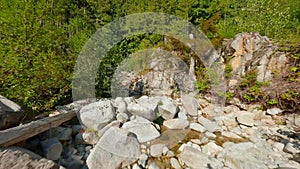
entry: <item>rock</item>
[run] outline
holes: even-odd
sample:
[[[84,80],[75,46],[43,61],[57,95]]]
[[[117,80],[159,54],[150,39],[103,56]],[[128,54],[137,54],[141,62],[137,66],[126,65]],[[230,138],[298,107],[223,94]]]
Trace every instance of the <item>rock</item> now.
[[[265,162],[270,160],[268,158],[269,150],[263,147],[257,146],[250,142],[243,142],[245,143],[240,143],[227,146],[226,147],[223,151],[218,154],[218,158],[223,158],[226,166],[233,169],[247,168],[248,169],[255,169],[257,168],[266,169],[268,168],[265,163]]]
[[[120,126],[120,122],[116,120],[115,120],[111,122],[104,127],[100,130],[98,131],[98,135],[101,136],[111,127],[119,127]]]
[[[126,102],[122,100],[122,101],[119,102],[118,105],[116,112],[119,113],[125,113],[125,115],[128,111],[127,110],[127,106]]]
[[[300,149],[296,147],[297,146],[292,143],[287,143],[284,148],[283,151],[289,153],[293,154],[300,153]]]
[[[283,112],[284,111],[278,108],[270,108],[272,109],[267,109],[267,114],[272,115],[276,115]]]
[[[211,132],[215,132],[218,128],[218,124],[215,122],[210,121],[210,120],[205,118],[201,116],[201,117],[198,118],[198,122],[203,125],[204,128]]]
[[[147,154],[141,154],[139,158],[138,162],[141,166],[145,168],[146,167],[146,163],[148,159],[148,158]]]
[[[187,114],[185,109],[183,108],[179,111],[178,116],[178,118],[185,119],[187,119]]]
[[[182,168],[177,159],[175,158],[171,158],[170,160],[171,166],[175,169],[182,169]]]
[[[160,101],[159,103],[158,101],[158,110],[162,117],[167,120],[169,119],[173,119],[178,111],[179,109],[177,105],[176,105],[170,100],[166,97],[162,97]]]
[[[112,168],[117,168],[121,166],[121,165],[125,166],[130,164],[136,160],[140,155],[140,146],[138,141],[136,138],[127,136],[129,134],[126,130],[115,127],[110,127],[104,134],[91,152],[86,161],[89,168],[95,169]]]
[[[75,137],[75,144],[86,144],[85,140],[83,138],[83,133],[78,133]]]
[[[93,103],[92,103],[81,108],[80,112],[79,113],[79,117],[81,122],[86,128],[96,130],[94,131],[98,131],[100,130],[114,119],[115,115],[114,109],[111,103],[111,101],[107,100],[104,100]]]
[[[238,122],[236,120],[236,116],[235,118],[234,114],[229,114],[224,116],[223,115],[222,121],[225,126],[237,127],[238,126]]]
[[[59,159],[60,156],[62,152],[63,148],[62,144],[60,142],[57,138],[50,138],[52,139],[48,139],[41,142],[42,150],[43,148],[43,153],[46,158],[50,160],[55,160]]]
[[[121,123],[125,123],[129,118],[127,114],[125,113],[118,113],[116,117],[117,121],[119,121]]]
[[[95,133],[89,132],[84,132],[82,136],[84,141],[88,144],[92,145],[96,144],[99,140],[99,138]]]
[[[209,143],[203,146],[202,151],[202,152],[207,154],[208,155],[212,157],[216,157],[218,153],[222,151],[223,149],[223,148],[217,145],[213,142],[209,142]]]
[[[187,112],[187,114],[189,114],[191,116],[198,116],[198,112],[199,104],[198,104],[196,99],[192,96],[188,95],[185,95],[181,96],[181,101],[183,105],[183,106]]]
[[[61,127],[58,127],[51,129],[46,132],[45,131],[45,136],[48,138],[50,138],[55,137],[59,139],[57,140],[63,141],[67,141],[72,139],[72,130],[71,128]]]
[[[132,167],[132,169],[141,169],[141,167],[140,167],[136,164],[135,163]]]
[[[214,133],[207,131],[206,130],[205,135],[206,137],[210,139],[215,139],[217,137]]]
[[[137,136],[137,138],[141,143],[145,142],[150,141],[160,136],[160,134],[156,129],[151,123],[151,122],[146,119],[142,117],[137,116],[134,120],[124,123],[122,127],[123,128],[133,133]]]
[[[241,111],[235,114],[237,114],[237,121],[241,124],[242,124],[246,126],[250,126],[250,127],[254,125],[254,118],[255,114],[251,113],[252,112]]]
[[[142,106],[138,104],[133,103],[129,103],[131,104],[128,104],[127,109],[132,115],[139,116],[143,117],[151,121],[155,120],[157,117],[156,113],[152,110],[149,108]]]
[[[189,121],[185,119],[181,119],[177,118],[176,119],[172,119],[164,121],[163,124],[165,126],[169,128],[170,129],[184,129],[189,126]]]
[[[150,162],[148,169],[160,169],[160,167],[156,164],[153,162],[151,164]]]
[[[206,130],[201,124],[197,123],[190,123],[190,129],[197,131],[202,133],[206,131]]]
[[[179,160],[181,161],[189,167],[197,169],[207,168],[205,167],[209,166],[212,168],[222,168],[222,166],[223,166],[221,162],[208,156],[208,155],[194,148],[186,146],[180,154],[179,156]]]
[[[25,113],[24,111],[19,105],[8,99],[3,96],[0,95],[0,130],[9,128],[10,127],[17,125],[22,120],[25,115]]]
[[[229,105],[229,106],[224,107],[224,112],[227,114],[235,113],[236,112],[240,111],[240,110],[237,106],[233,105]]]
[[[81,125],[73,125],[72,128],[72,135],[75,135],[81,132],[82,130],[83,132],[83,129]]]
[[[163,148],[166,146],[163,144],[154,144],[150,146],[150,155],[154,157],[160,157],[163,153]]]
[[[279,151],[283,151],[283,150],[285,146],[283,143],[275,142],[271,145],[274,147]]]
[[[0,148],[0,168],[3,169],[10,169],[8,168],[17,169],[28,169],[32,168],[49,169],[59,169],[59,168],[63,169],[63,167],[61,167],[54,162],[50,160],[43,158],[40,156],[26,149],[19,147],[10,147],[8,148]]]
[[[238,135],[232,132],[228,131],[223,131],[221,134],[226,137],[231,138],[237,139],[241,139],[243,138]]]

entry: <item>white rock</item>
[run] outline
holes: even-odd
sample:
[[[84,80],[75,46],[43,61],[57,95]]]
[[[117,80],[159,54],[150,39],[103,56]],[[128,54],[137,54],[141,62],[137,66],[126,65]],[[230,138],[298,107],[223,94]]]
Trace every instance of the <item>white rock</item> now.
[[[139,156],[138,164],[139,164],[143,167],[145,168],[148,158],[147,154],[144,153]]]
[[[284,111],[278,108],[270,108],[272,109],[267,109],[267,112],[266,113],[270,115],[276,115],[283,112]]]
[[[134,120],[124,123],[122,127],[123,128],[135,134],[140,143],[150,141],[160,136],[160,134],[157,130],[151,123],[151,122],[146,119],[142,117],[136,116],[136,117]]]
[[[163,144],[154,144],[150,146],[150,155],[154,157],[160,157],[163,153],[163,148],[166,146]]]
[[[224,131],[223,130],[222,135],[226,137],[238,139],[242,139],[243,138],[238,135],[232,132],[228,131]]]
[[[175,169],[182,169],[182,168],[177,159],[175,158],[171,158],[170,160],[171,166]]]
[[[124,165],[128,165],[135,161],[140,155],[140,147],[139,143],[137,139],[133,137],[127,137],[128,133],[126,130],[115,127],[111,127],[110,129],[106,131],[97,144],[91,153],[88,157],[86,162],[89,168],[97,169],[110,168],[118,168],[121,164]]]
[[[132,115],[139,116],[143,117],[151,121],[155,120],[157,117],[155,112],[149,108],[142,106],[138,104],[133,103],[129,103],[131,104],[128,104],[127,109]]]
[[[222,147],[217,145],[213,142],[209,142],[209,143],[203,146],[202,151],[203,152],[212,157],[216,157],[218,153],[222,151],[223,149]]]
[[[99,137],[96,137],[98,136],[94,133],[90,132],[86,132],[81,136],[83,136],[83,140],[88,144],[94,145],[95,144],[99,141]]]
[[[129,118],[127,114],[125,113],[118,113],[116,117],[117,121],[119,121],[121,123],[125,123]]]
[[[142,169],[137,165],[139,164],[134,164],[132,167],[132,169]]]
[[[271,145],[274,147],[279,151],[283,151],[283,150],[285,146],[283,143],[275,142]]]
[[[210,139],[213,139],[217,137],[214,133],[207,131],[206,130],[205,135],[206,137]]]
[[[213,122],[208,119],[205,118],[201,116],[201,117],[198,118],[198,122],[203,125],[204,128],[211,132],[215,132],[217,130],[218,126],[216,122]]]
[[[287,143],[284,148],[283,151],[289,153],[293,154],[300,153],[300,150],[296,148],[294,144],[292,143]]]
[[[160,169],[160,167],[156,164],[153,162],[151,163],[150,164],[148,168],[149,169]]]
[[[108,100],[102,100],[104,101],[100,101],[93,103],[92,103],[81,108],[79,115],[81,121],[84,126],[90,129],[95,129],[93,130],[97,131],[101,129],[106,125],[113,120],[115,116],[114,109],[110,101]]]
[[[240,110],[237,106],[233,105],[229,105],[229,106],[224,107],[224,112],[228,114],[234,113],[240,111]]]
[[[162,97],[160,101],[159,103],[158,101],[158,110],[162,117],[167,120],[169,119],[173,119],[178,111],[179,109],[177,105],[176,105],[170,100],[166,97]]]
[[[184,95],[182,96],[181,97],[181,101],[183,105],[183,106],[187,112],[190,116],[196,116],[198,115],[198,111],[199,105],[197,102],[197,100],[192,96],[188,95]]]
[[[182,107],[178,114],[178,118],[185,119],[187,119],[187,114],[185,109],[183,108]]]
[[[191,147],[187,147],[180,153],[179,157],[179,161],[181,161],[189,167],[197,169],[203,169],[207,167],[209,164],[211,167],[212,168],[222,168],[222,166],[223,166],[221,162],[208,156],[208,155],[198,150]]]
[[[206,130],[201,124],[197,123],[190,123],[190,127],[191,129],[202,133],[206,131]]]
[[[117,113],[127,113],[127,106],[126,102],[122,100],[123,101],[120,101],[116,104],[118,104],[117,110]]]
[[[178,119],[173,119],[167,120],[163,122],[164,123],[162,124],[170,129],[183,129],[189,126],[189,121],[185,119],[181,119],[177,118]]]
[[[254,125],[254,116],[256,115],[250,112],[245,111],[241,111],[235,114],[237,114],[237,121],[241,124],[248,126],[250,126],[250,127]]]

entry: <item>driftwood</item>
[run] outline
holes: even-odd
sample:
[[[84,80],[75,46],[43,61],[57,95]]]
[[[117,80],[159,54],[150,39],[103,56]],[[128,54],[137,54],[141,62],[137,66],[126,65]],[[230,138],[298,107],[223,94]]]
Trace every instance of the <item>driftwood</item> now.
[[[69,111],[71,112],[62,113],[55,116],[49,117],[47,117],[43,119],[38,120],[19,126],[0,131],[0,146],[2,147],[6,147],[25,140],[31,137],[41,133],[51,128],[57,127],[58,126],[64,122],[70,120],[76,116],[76,115],[75,111]]]

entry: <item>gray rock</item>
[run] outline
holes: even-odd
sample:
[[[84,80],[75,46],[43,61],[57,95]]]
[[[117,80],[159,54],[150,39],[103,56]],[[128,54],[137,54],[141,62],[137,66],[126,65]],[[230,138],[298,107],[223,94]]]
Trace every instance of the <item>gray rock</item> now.
[[[183,105],[183,106],[187,112],[190,116],[196,116],[198,115],[198,111],[199,105],[197,101],[193,96],[189,95],[185,95],[181,96],[181,101]]]
[[[61,127],[58,127],[51,129],[46,132],[45,131],[45,136],[48,138],[56,137],[57,138],[61,141],[67,141],[72,139],[72,130],[71,128]]]
[[[109,123],[114,119],[115,115],[114,109],[111,103],[111,101],[107,100],[102,100],[104,101],[100,101],[93,103],[92,103],[86,106],[82,107],[79,113],[80,120],[85,127],[89,129],[94,129],[92,130],[98,131],[103,128],[103,127]]]
[[[248,126],[250,126],[250,127],[254,125],[254,118],[255,114],[250,112],[242,111],[239,112],[235,114],[237,114],[237,121],[241,124]]]
[[[72,128],[72,135],[75,135],[79,133],[79,132],[83,130],[82,126],[80,125],[73,125]]]
[[[85,140],[83,138],[83,133],[78,133],[75,137],[75,144],[86,144]]]
[[[179,109],[177,105],[174,104],[171,100],[166,97],[162,97],[160,101],[159,103],[158,101],[158,110],[162,117],[167,120],[170,119],[174,118]]]
[[[127,113],[127,105],[125,101],[122,100],[117,103],[117,108],[116,112],[121,113]]]
[[[147,107],[142,106],[138,104],[133,103],[129,103],[131,104],[128,104],[127,109],[132,115],[139,116],[143,117],[151,121],[155,120],[157,117],[156,113],[154,111]]]
[[[137,136],[137,138],[141,143],[145,142],[150,141],[160,136],[160,134],[157,130],[151,123],[150,121],[142,117],[137,116],[134,120],[124,123],[122,127],[123,128],[133,133]]]
[[[272,109],[267,109],[267,114],[272,115],[276,115],[283,112],[284,111],[278,108],[270,108]]]
[[[185,119],[187,119],[187,113],[185,109],[183,108],[182,107],[178,114],[178,118]]]
[[[129,137],[128,134],[129,134],[126,130],[115,127],[112,127],[106,131],[94,148],[91,152],[86,161],[89,168],[96,169],[111,168],[117,168],[121,166],[126,166],[135,161],[140,155],[140,146],[137,139],[133,137]]]
[[[25,115],[25,113],[24,111],[19,105],[8,99],[3,96],[0,95],[0,130],[9,128],[10,127],[17,125],[22,119]]]
[[[48,139],[41,142],[41,145],[43,150],[44,156],[48,159],[52,160],[56,160],[59,159],[60,155],[61,155],[63,148],[62,144],[60,142],[57,138],[50,138],[52,139]]]
[[[172,119],[164,121],[163,124],[165,126],[169,128],[170,129],[184,129],[188,127],[189,125],[189,121],[187,119],[183,119],[177,118],[176,119]]]
[[[198,118],[198,122],[203,125],[204,128],[211,132],[215,132],[218,128],[218,124],[216,122],[210,121],[211,120],[205,118],[201,116],[201,117]]]

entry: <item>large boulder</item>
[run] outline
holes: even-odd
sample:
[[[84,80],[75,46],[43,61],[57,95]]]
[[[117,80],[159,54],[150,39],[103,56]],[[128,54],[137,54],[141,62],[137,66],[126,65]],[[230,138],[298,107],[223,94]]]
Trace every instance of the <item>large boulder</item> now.
[[[25,113],[24,111],[19,105],[8,99],[3,96],[0,95],[0,130],[8,128],[18,124],[22,119],[25,115]]]

